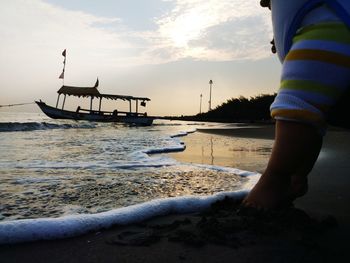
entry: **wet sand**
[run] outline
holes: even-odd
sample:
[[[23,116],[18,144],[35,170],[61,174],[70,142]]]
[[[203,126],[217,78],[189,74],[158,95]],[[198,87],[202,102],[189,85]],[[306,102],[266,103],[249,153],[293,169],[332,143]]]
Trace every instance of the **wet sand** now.
[[[182,162],[193,163],[206,164],[238,168],[242,170],[262,172],[265,168],[269,158],[273,143],[274,130],[274,126],[270,125],[254,128],[222,129],[199,129],[196,133],[190,134],[182,139],[186,146],[185,151],[171,154],[169,155]]]
[[[206,211],[184,215],[171,215],[152,219],[144,223],[127,226],[119,226],[70,239],[0,246],[0,262],[166,262],[346,262],[349,256],[347,249],[350,233],[350,193],[348,189],[350,184],[350,132],[337,130],[329,132],[325,138],[322,152],[310,176],[310,189],[308,194],[295,203],[295,207],[276,212],[262,213],[241,208],[238,202],[227,200],[216,204]],[[244,135],[244,130],[207,131],[220,141]],[[259,127],[245,132],[251,137],[267,139],[266,135],[271,134],[271,127],[263,128]],[[194,155],[192,151],[184,151],[179,159],[191,161]],[[201,136],[199,132],[190,136]],[[192,147],[189,142],[186,148]],[[221,162],[225,162],[225,158],[221,158]]]

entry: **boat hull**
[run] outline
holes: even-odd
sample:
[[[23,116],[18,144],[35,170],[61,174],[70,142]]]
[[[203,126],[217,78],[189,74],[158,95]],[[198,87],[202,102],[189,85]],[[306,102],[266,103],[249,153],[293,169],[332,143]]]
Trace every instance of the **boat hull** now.
[[[36,103],[45,114],[49,117],[55,119],[62,119],[81,120],[101,122],[118,122],[146,126],[152,125],[154,118],[145,116],[141,116],[134,114],[127,114],[124,116],[113,115],[112,113],[108,114],[101,112],[96,111],[96,112],[85,113],[83,112],[77,112],[59,109],[48,105],[41,101],[36,101]]]

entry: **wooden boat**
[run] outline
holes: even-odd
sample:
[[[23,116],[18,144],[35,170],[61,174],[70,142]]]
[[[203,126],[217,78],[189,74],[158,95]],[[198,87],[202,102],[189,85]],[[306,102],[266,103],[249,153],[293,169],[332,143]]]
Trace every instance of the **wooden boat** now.
[[[139,113],[139,102],[141,106],[146,106],[146,102],[151,100],[149,98],[107,94],[101,94],[98,90],[98,78],[94,87],[84,87],[66,86],[64,85],[57,91],[58,95],[56,107],[52,107],[41,101],[35,101],[42,111],[48,116],[55,119],[65,119],[82,120],[102,122],[120,122],[130,124],[141,125],[143,126],[152,125],[154,118],[147,116],[147,113]],[[69,96],[86,97],[90,98],[90,109],[84,109],[79,106],[77,107],[76,111],[65,110],[64,108],[67,94]],[[101,104],[103,99],[114,100],[120,100],[129,102],[129,111],[119,111],[116,109],[111,112],[101,110]],[[97,111],[92,108],[94,98],[99,99],[99,107]],[[61,94],[64,95],[62,106],[61,108],[58,107]],[[132,112],[132,102],[135,102],[136,110]]]

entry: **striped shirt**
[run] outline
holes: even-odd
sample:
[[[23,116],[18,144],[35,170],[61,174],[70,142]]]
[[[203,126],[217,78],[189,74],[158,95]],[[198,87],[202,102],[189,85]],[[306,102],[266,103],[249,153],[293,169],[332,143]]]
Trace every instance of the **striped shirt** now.
[[[304,19],[300,21],[300,26],[292,39],[291,46],[286,53],[281,52],[282,45],[277,46],[277,51],[283,64],[280,88],[277,96],[274,102],[271,106],[271,114],[275,119],[288,120],[309,123],[317,127],[321,130],[325,130],[329,110],[334,106],[342,95],[349,89],[350,83],[350,29],[331,9],[321,6],[305,14]],[[287,3],[297,3],[306,1],[292,0]],[[272,11],[273,5],[279,0],[272,0]],[[277,38],[275,34],[276,44],[278,44]]]

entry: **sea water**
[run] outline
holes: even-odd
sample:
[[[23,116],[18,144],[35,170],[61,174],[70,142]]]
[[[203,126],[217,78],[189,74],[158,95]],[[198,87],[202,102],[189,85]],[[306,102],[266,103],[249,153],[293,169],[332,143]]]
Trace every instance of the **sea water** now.
[[[205,208],[213,202],[226,196],[242,196],[248,188],[247,183],[252,183],[259,175],[253,171],[243,171],[234,167],[226,167],[180,162],[170,157],[167,153],[185,150],[186,145],[181,141],[182,136],[195,132],[197,128],[217,128],[238,127],[234,124],[202,123],[178,121],[155,120],[154,125],[146,127],[133,126],[113,123],[103,123],[63,120],[52,120],[42,114],[34,113],[12,113],[0,112],[0,243],[7,243],[67,237],[116,224],[124,224],[143,220],[152,216],[175,212],[187,212]]]

